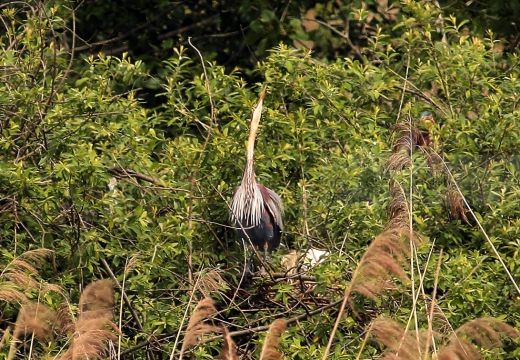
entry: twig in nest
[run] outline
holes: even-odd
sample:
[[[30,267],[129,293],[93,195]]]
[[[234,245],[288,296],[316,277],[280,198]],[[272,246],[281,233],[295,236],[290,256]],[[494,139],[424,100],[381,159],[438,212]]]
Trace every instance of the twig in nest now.
[[[289,325],[306,319],[313,316],[323,314],[323,312],[331,308],[337,307],[338,305],[342,303],[342,298],[331,303],[310,311],[304,313],[289,319],[285,322]],[[171,334],[158,334],[153,339],[149,339],[138,344],[132,348],[126,350],[120,353],[122,355],[127,355],[149,345],[153,342],[159,340],[172,336]],[[269,326],[262,325],[252,328],[230,332],[228,336],[233,337],[254,334],[263,331],[268,330]],[[219,339],[223,337],[222,335],[217,335],[212,337],[207,338],[200,341],[199,344],[203,344],[211,342]]]

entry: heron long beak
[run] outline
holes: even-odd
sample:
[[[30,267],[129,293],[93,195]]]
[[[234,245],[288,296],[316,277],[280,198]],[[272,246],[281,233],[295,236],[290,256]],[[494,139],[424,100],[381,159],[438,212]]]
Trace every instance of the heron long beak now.
[[[267,89],[267,85],[265,85],[263,90],[260,95],[259,99],[252,114],[250,128],[250,132],[248,140],[247,153],[248,158],[253,158],[254,146],[255,138],[257,133],[263,107],[263,102]]]
[[[267,85],[265,85],[263,90],[261,93],[258,101],[253,112],[251,122],[251,128],[252,130],[254,126],[257,128],[261,117],[261,113],[263,108],[263,101],[266,93],[267,87]]]

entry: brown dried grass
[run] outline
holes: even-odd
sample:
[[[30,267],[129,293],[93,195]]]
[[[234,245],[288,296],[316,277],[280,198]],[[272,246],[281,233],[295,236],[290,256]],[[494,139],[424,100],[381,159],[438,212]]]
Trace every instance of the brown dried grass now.
[[[46,305],[31,301],[24,303],[18,315],[13,332],[13,338],[19,339],[21,335],[34,334],[35,338],[41,341],[49,340],[52,336],[53,332],[53,325],[55,321],[55,312]]]
[[[42,342],[50,340],[53,334],[53,326],[55,318],[55,312],[45,305],[31,301],[25,301],[19,312],[15,323],[9,352],[8,359],[14,359],[19,341],[23,336],[33,336]]]

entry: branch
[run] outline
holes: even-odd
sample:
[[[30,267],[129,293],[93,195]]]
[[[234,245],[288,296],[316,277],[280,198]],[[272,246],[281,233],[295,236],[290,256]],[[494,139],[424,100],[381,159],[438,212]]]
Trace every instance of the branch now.
[[[117,36],[113,38],[96,42],[84,45],[75,49],[77,51],[81,51],[89,49],[93,47],[101,45],[105,45],[116,42],[122,40],[126,38],[132,34],[140,32],[151,24],[156,24],[158,19],[164,16],[169,15],[167,14],[176,8],[180,4],[174,3],[168,8],[161,11],[158,15],[151,18],[148,21],[141,25],[136,27],[124,34]],[[72,34],[75,36],[75,33]]]
[[[132,306],[132,304],[129,299],[125,292],[122,292],[123,298],[130,312],[136,323],[138,328],[142,331],[143,329],[142,325],[135,311]],[[101,263],[109,275],[117,285],[118,289],[122,290],[121,286],[118,281],[111,269],[110,267],[104,258],[101,258]]]
[[[193,29],[202,26],[215,22],[220,16],[221,15],[217,14],[216,15],[200,21],[196,23],[179,28],[159,35],[158,38],[159,40],[163,40],[167,39],[176,35]]]
[[[108,169],[108,171],[117,177],[122,178],[134,178],[138,179],[155,184],[157,185],[161,183],[161,181],[157,179],[147,175],[131,170],[120,167],[112,167]]]
[[[185,26],[159,35],[157,37],[158,40],[162,41],[172,37],[186,32],[196,28],[210,24],[214,22],[220,18],[219,14],[213,16],[190,25]],[[122,40],[126,38],[131,34],[135,32],[137,28],[125,34],[118,36],[114,38],[101,41],[90,44],[80,47],[76,48],[76,51],[80,51],[92,48],[92,47],[102,45],[106,45]],[[107,55],[115,55],[127,52],[130,48],[129,44],[124,44],[111,50],[104,50],[100,51]],[[144,28],[149,24],[147,23],[138,29],[142,29]]]
[[[308,21],[312,21],[316,22],[321,25],[326,27],[330,30],[338,35],[344,39],[349,47],[353,50],[356,56],[360,61],[364,60],[363,56],[359,49],[355,46],[348,36],[344,34],[332,26],[325,22],[316,19],[310,18],[303,18],[302,20]]]

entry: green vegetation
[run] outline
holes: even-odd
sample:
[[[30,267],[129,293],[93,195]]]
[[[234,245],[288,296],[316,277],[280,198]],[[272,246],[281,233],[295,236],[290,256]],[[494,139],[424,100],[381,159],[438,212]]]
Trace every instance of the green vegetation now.
[[[225,2],[211,2],[218,10],[206,23],[198,24],[211,11],[204,2],[176,7],[166,1],[152,1],[144,22],[129,8],[119,16],[132,26],[110,45],[128,46],[123,53],[85,44],[104,41],[119,34],[118,17],[95,1],[77,4],[56,0],[40,4],[12,2],[1,5],[0,69],[0,355],[20,359],[90,358],[109,355],[126,359],[211,358],[237,352],[241,359],[275,358],[320,359],[329,351],[329,359],[477,359],[519,359],[518,330],[519,326],[520,160],[519,56],[513,31],[488,19],[505,10],[490,6],[486,16],[467,18],[470,7],[440,9],[431,2],[404,1],[390,5],[383,1],[322,2],[297,1],[285,8],[258,1],[241,2],[240,10]],[[259,181],[280,195],[285,207],[283,246],[269,258],[269,274],[240,281],[246,256],[231,227],[228,204],[242,177],[251,111],[264,85],[268,86],[255,151],[255,170]],[[242,34],[219,43],[216,36],[203,39],[211,23],[223,24],[221,32],[241,30],[235,23],[225,23],[226,5],[247,23]],[[188,29],[164,36],[170,29],[153,22],[166,22],[159,10],[200,34],[187,42]],[[329,251],[327,257],[313,267],[301,258],[311,248]],[[100,315],[82,315],[87,295],[94,293]],[[82,353],[79,338],[93,336],[82,341],[96,351]],[[105,22],[96,33],[91,29],[103,16]],[[103,284],[104,290],[95,293],[90,284]],[[253,47],[256,58],[240,56]]]

